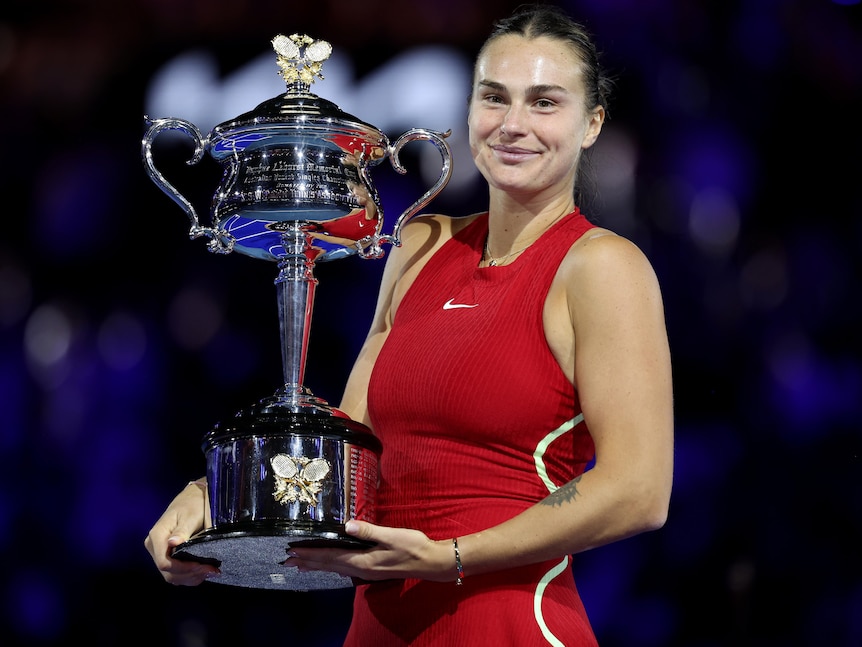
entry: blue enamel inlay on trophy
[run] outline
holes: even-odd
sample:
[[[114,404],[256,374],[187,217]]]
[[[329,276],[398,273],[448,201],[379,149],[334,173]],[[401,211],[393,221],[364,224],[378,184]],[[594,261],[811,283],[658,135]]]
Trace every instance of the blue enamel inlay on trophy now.
[[[301,573],[281,565],[291,544],[360,548],[368,545],[344,533],[344,523],[352,518],[374,522],[378,463],[382,447],[369,428],[314,395],[303,385],[315,287],[314,264],[357,254],[370,260],[382,257],[384,243],[400,246],[400,229],[445,187],[451,174],[451,153],[445,139],[449,134],[418,128],[409,130],[392,143],[382,132],[309,91],[332,50],[329,43],[297,34],[272,39],[286,93],[263,102],[252,111],[216,126],[205,138],[193,123],[178,118],[145,119],[147,128],[142,144],[143,161],[150,179],[185,211],[191,221],[190,238],[207,237],[210,251],[226,254],[232,252],[275,262],[284,385],[274,393],[212,428],[203,438],[212,525],[175,549],[174,557],[219,565],[219,583],[256,588],[302,590],[352,587],[350,578],[327,572]],[[416,140],[431,141],[442,155],[442,172],[434,185],[396,219],[389,234],[383,233],[383,209],[369,171],[387,158],[398,173],[406,173],[398,158],[403,145]],[[202,224],[193,205],[155,168],[152,152],[153,139],[166,130],[185,132],[196,144],[189,165],[200,163],[205,152],[222,165],[222,179],[212,198],[209,225]]]

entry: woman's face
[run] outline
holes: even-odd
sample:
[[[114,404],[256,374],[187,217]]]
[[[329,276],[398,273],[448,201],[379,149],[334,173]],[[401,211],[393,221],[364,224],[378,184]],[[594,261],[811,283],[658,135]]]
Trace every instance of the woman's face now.
[[[605,113],[601,107],[590,113],[586,112],[581,71],[582,64],[570,45],[563,41],[544,37],[529,39],[516,35],[505,35],[492,41],[477,60],[468,120],[471,151],[476,165],[491,187],[524,197],[554,196],[562,192],[572,195],[580,152],[593,144],[601,129]]]

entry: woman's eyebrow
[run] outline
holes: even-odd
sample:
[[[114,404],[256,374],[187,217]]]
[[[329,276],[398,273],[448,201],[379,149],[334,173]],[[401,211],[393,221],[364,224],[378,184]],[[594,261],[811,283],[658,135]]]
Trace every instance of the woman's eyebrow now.
[[[501,83],[493,81],[487,80],[481,80],[477,82],[478,86],[490,89],[497,91],[506,91],[506,86]]]
[[[531,96],[555,93],[566,93],[570,92],[565,87],[554,84],[538,84],[529,87],[526,92],[527,96]]]
[[[533,96],[552,93],[567,93],[568,91],[565,87],[555,84],[536,84],[527,88],[525,96]],[[490,80],[481,80],[477,82],[478,86],[500,92],[508,92],[508,88],[504,84]]]

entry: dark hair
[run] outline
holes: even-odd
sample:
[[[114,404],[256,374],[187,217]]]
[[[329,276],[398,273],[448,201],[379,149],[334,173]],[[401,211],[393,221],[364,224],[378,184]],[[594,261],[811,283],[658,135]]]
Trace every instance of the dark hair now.
[[[537,4],[526,4],[520,6],[508,17],[496,22],[490,35],[480,49],[477,60],[493,40],[501,36],[512,34],[519,35],[529,39],[544,37],[564,41],[570,44],[584,65],[583,74],[586,107],[589,111],[601,105],[608,117],[608,101],[613,83],[600,66],[598,51],[590,34],[584,26],[574,21],[561,9],[553,5]]]

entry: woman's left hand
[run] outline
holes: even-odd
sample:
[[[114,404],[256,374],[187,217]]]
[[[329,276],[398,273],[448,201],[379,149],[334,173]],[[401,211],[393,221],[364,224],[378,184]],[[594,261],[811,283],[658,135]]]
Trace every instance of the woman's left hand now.
[[[420,531],[408,529],[384,527],[361,521],[349,520],[345,526],[346,532],[353,537],[376,543],[373,547],[365,549],[315,548],[302,547],[301,544],[291,547],[284,565],[304,571],[330,571],[358,580],[373,581],[391,579],[417,578],[434,581],[455,581],[457,576],[451,539],[440,541],[433,541]]]

